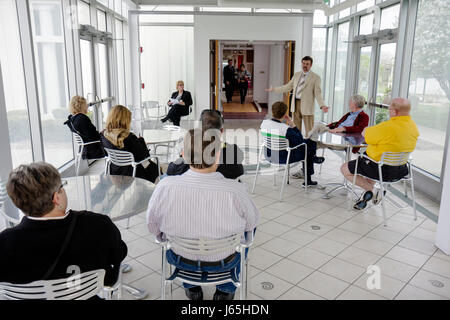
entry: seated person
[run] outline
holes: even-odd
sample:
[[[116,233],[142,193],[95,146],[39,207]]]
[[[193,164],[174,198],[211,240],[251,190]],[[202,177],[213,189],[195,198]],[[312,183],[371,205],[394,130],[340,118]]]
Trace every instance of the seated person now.
[[[365,104],[365,98],[360,95],[354,95],[350,97],[349,108],[349,112],[344,115],[339,121],[328,124],[327,127],[332,130],[329,132],[338,133],[343,133],[341,132],[350,133],[361,133],[368,124],[369,122],[369,116],[362,110]]]
[[[71,115],[68,116],[68,120],[64,124],[68,126],[71,131],[78,134],[82,139],[84,143],[100,140],[100,135],[96,128],[92,123],[89,117],[86,115],[88,111],[88,107],[85,98],[80,96],[73,96],[70,102],[69,108]],[[90,144],[84,147],[82,155],[82,159],[97,159],[102,158],[106,155],[103,149],[101,142],[98,143]]]
[[[221,155],[217,171],[221,173],[226,178],[235,179],[244,174],[244,171],[242,163],[243,159],[243,151],[236,145],[223,143],[222,148]],[[221,135],[223,132],[223,126],[224,120],[222,114],[217,110],[206,109],[202,111],[200,119],[203,130],[213,129],[220,130]],[[169,164],[167,171],[167,175],[180,175],[189,170],[189,164],[185,163],[183,157],[179,157],[176,161]]]
[[[145,140],[141,137],[138,138],[134,133],[130,132],[131,120],[131,111],[122,105],[116,105],[109,112],[106,122],[106,128],[100,134],[102,143],[105,148],[116,149],[130,152],[133,154],[135,162],[138,162],[150,156]],[[150,181],[154,183],[159,174],[158,173],[158,165],[149,160],[137,166],[136,171],[136,177],[142,178]],[[132,176],[133,169],[132,166],[117,166],[111,163],[110,166],[110,174],[115,175]]]
[[[215,239],[223,238],[236,234],[243,234],[247,231],[253,231],[257,225],[259,213],[244,185],[235,180],[227,179],[220,173],[216,172],[221,151],[219,139],[214,139],[211,143],[203,138],[203,132],[200,128],[189,130],[184,139],[183,157],[190,166],[190,170],[180,176],[169,176],[160,181],[152,194],[147,211],[147,223],[149,231],[153,234],[158,235],[162,233],[168,236],[176,236],[194,239],[201,237]],[[210,256],[200,255],[192,255],[173,248],[167,252],[167,258],[169,263],[181,269],[196,271],[205,271],[218,272],[231,270],[236,268],[236,275],[240,273],[240,254],[233,250],[219,254],[214,254]],[[233,300],[236,288],[232,283],[217,285],[213,300]],[[184,283],[186,294],[190,300],[203,300],[203,294],[200,286],[194,286]],[[208,155],[206,149],[212,152]],[[208,265],[201,264],[208,261]]]
[[[180,126],[180,122],[181,116],[185,116],[189,115],[192,110],[190,106],[193,104],[191,95],[189,91],[184,90],[184,83],[182,80],[178,80],[176,85],[177,91],[173,92],[170,99],[167,104],[171,107],[166,117],[161,120],[163,123],[170,119],[173,125]]]
[[[0,281],[16,284],[24,284],[40,280],[64,279],[74,275],[71,266],[79,267],[81,273],[102,268],[106,271],[104,285],[111,286],[117,281],[121,263],[127,255],[127,245],[122,241],[120,232],[108,216],[87,211],[79,211],[67,210],[68,198],[58,171],[51,165],[44,162],[38,162],[27,165],[22,165],[11,172],[6,186],[8,194],[13,202],[25,215],[17,226],[0,232]]]
[[[399,98],[394,98],[389,107],[390,120],[383,122],[371,127],[367,127],[362,133],[368,146],[366,150],[366,155],[375,161],[380,161],[381,157],[384,152],[411,152],[415,149],[417,140],[419,135],[418,129],[410,114],[411,105],[407,99]],[[378,164],[367,159],[360,157],[358,161],[356,184],[365,190],[354,205],[354,209],[363,210],[372,198],[375,205],[381,201],[381,193],[379,189],[374,190],[375,179],[379,180]],[[383,165],[382,170],[383,181],[394,181],[408,175],[408,169],[406,165],[398,166],[393,166]],[[345,178],[351,182],[353,182],[356,160],[352,160],[342,165],[341,171]]]
[[[266,132],[270,134],[286,138],[289,142],[289,147],[294,147],[303,143],[307,143],[307,179],[306,179],[308,186],[312,186],[317,185],[317,181],[313,181],[311,177],[314,173],[313,163],[323,163],[324,159],[323,157],[316,157],[316,151],[317,143],[309,139],[304,139],[301,133],[287,113],[288,109],[287,105],[281,101],[277,101],[272,106],[272,119],[263,120],[260,128],[262,132]],[[285,164],[287,160],[287,151],[284,150],[272,155],[270,149],[266,149],[265,153],[266,159],[274,163]],[[304,159],[305,157],[305,150],[304,145],[290,152],[290,156],[289,163],[294,163]],[[287,124],[281,121],[286,120]],[[306,186],[304,182],[302,186]]]

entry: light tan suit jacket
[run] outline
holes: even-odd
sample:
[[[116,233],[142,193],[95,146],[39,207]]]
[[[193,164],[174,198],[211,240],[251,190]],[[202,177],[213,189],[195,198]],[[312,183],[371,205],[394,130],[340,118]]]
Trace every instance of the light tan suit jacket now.
[[[310,71],[306,79],[306,81],[301,92],[301,115],[314,115],[314,100],[317,100],[319,106],[324,106],[325,104],[322,97],[321,90],[321,81],[320,76],[315,73]],[[293,114],[295,111],[295,100],[297,87],[301,74],[302,76],[303,71],[295,73],[291,80],[285,85],[278,87],[274,87],[274,92],[279,93],[285,93],[293,90],[291,102],[291,106],[290,110]]]

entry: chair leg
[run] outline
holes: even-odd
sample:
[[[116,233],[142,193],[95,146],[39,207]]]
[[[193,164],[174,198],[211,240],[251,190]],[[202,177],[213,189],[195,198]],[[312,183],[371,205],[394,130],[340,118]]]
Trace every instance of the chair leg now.
[[[274,167],[273,172],[273,185],[276,186],[276,167]]]
[[[383,183],[380,183],[380,189],[382,200],[382,205],[383,219],[383,223],[386,228],[387,225],[386,212],[385,203],[385,199]]]
[[[76,160],[76,175],[77,177],[79,173],[80,161],[81,160],[78,154],[77,153]]]
[[[287,184],[290,184],[290,164],[288,164],[287,171],[288,169],[287,178]]]
[[[405,179],[404,181],[404,188],[405,198],[409,197],[408,196],[407,189],[407,184]]]
[[[241,252],[240,263],[240,271],[241,273],[239,279],[240,277],[240,300],[244,300],[245,298],[246,284],[244,280],[246,278],[245,261],[245,250],[244,248]]]
[[[126,229],[129,229],[130,216],[127,220],[127,224]]]
[[[286,182],[288,170],[289,164],[286,164],[285,168],[284,173],[281,189],[280,194],[280,203],[282,200],[284,189]]]
[[[166,287],[165,289],[166,283],[166,270],[165,255],[165,251],[166,250],[162,249],[162,259],[161,278],[161,300],[166,300]]]
[[[415,197],[414,184],[412,176],[412,171],[411,174],[411,193],[413,204],[414,220],[417,220],[417,216],[416,207]]]
[[[256,186],[257,178],[259,171],[260,164],[260,160],[262,153],[263,148],[262,146],[258,157],[256,170],[255,175],[254,184],[253,182],[252,192],[250,193],[254,194],[254,191]]]
[[[133,166],[133,170],[132,177],[135,177],[136,171],[136,166]]]

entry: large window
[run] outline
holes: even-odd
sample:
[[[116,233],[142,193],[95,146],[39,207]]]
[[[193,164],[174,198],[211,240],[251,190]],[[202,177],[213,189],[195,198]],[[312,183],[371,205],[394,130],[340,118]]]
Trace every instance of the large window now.
[[[170,97],[170,94],[176,90],[176,81],[183,80],[185,84],[185,89],[191,92],[194,97],[194,66],[193,27],[157,26],[140,26],[140,39],[143,50],[141,57],[141,75],[145,88],[142,92],[142,101],[150,100],[153,101],[159,101],[160,104],[165,105]],[[177,38],[177,42],[172,40]]]
[[[313,62],[312,71],[316,73],[320,76],[322,80],[322,84],[321,85],[323,89],[323,81],[325,74],[325,70],[326,46],[326,42],[327,28],[313,28],[313,32],[312,53]],[[315,101],[316,106],[315,109],[315,117],[316,121],[322,120],[322,112]]]
[[[347,58],[348,45],[349,27],[349,22],[338,25],[338,30],[336,64],[336,70],[335,89],[333,107],[333,119],[339,119],[347,108],[346,103],[344,99],[346,80]]]
[[[116,35],[116,53],[117,65],[118,87],[118,95],[116,98],[116,102],[120,104],[126,105],[125,83],[125,79],[124,48],[123,24],[122,21],[115,19]]]
[[[329,106],[331,102],[332,96],[331,92],[334,91],[332,87],[331,81],[332,61],[331,57],[332,55],[333,31],[333,28],[328,28],[328,38],[326,52],[326,60],[327,62],[325,76],[325,80],[324,97],[325,101]],[[327,113],[327,122],[329,122],[333,119],[331,117],[332,111],[332,110]]]
[[[45,160],[56,167],[60,167],[64,164],[73,159],[73,150],[71,134],[67,127],[63,125],[68,113],[68,91],[66,70],[65,51],[61,2],[56,0],[48,0],[44,2],[37,0],[30,0],[30,7],[37,76],[42,133],[43,137]]]
[[[30,132],[24,73],[22,59],[19,29],[15,4],[14,0],[0,1],[0,48],[0,63],[2,70],[2,75],[6,105],[9,134],[13,166],[16,167],[21,164],[33,162]]]
[[[409,92],[409,98],[412,103],[412,116],[418,125],[420,134],[417,146],[413,156],[415,165],[437,176],[441,176],[441,171],[448,117],[450,106],[450,53],[448,44],[450,43],[450,30],[448,20],[450,13],[450,1],[426,0],[419,3],[415,35]]]

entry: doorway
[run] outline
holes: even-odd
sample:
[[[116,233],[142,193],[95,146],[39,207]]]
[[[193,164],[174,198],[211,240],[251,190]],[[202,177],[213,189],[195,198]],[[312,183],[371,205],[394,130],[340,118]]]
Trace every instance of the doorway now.
[[[210,80],[211,86],[210,95],[211,107],[221,111],[226,119],[264,119],[270,111],[269,106],[274,102],[265,90],[272,85],[276,86],[281,85],[289,81],[293,74],[293,62],[294,48],[293,41],[266,41],[232,40],[210,40]],[[289,101],[287,96],[276,98]]]

